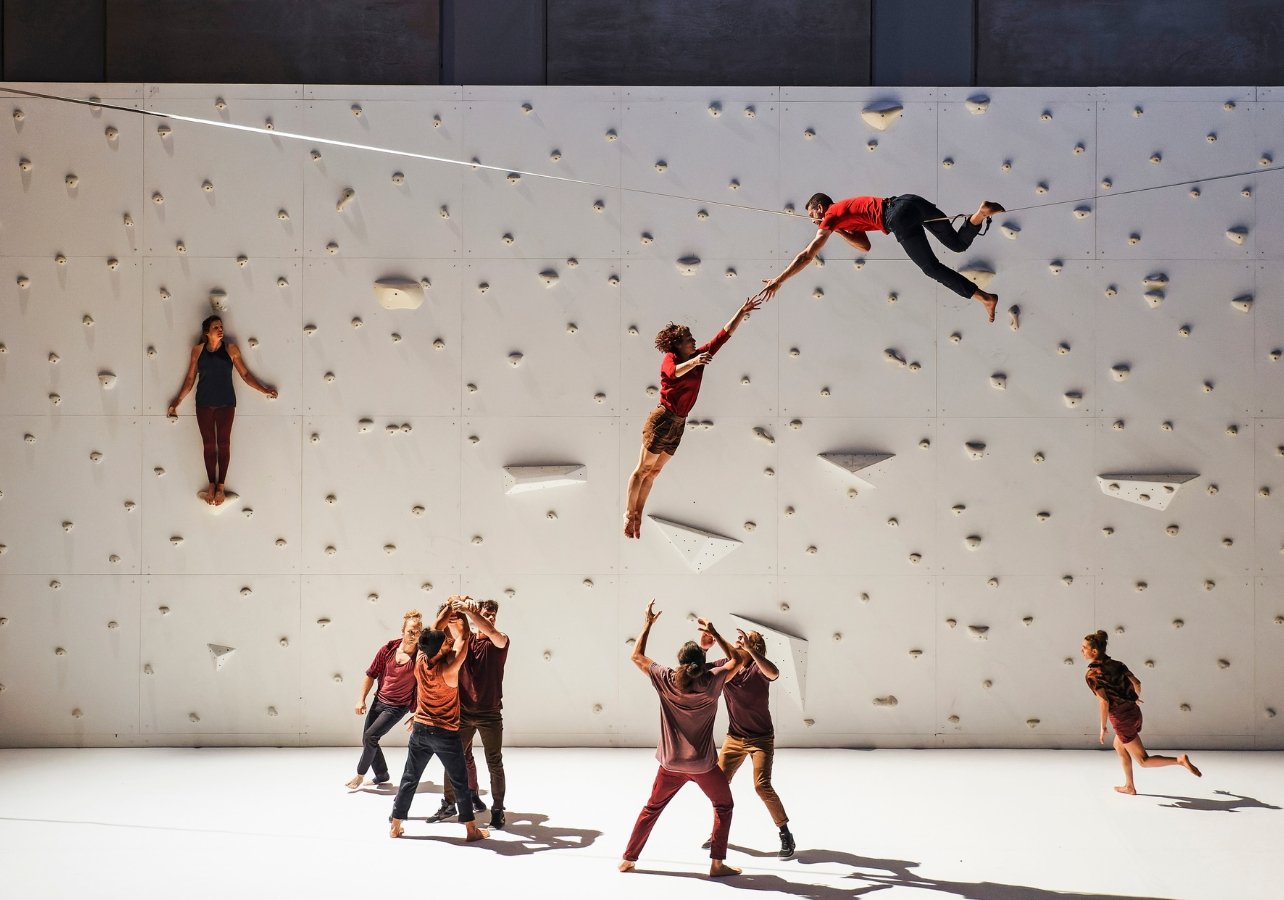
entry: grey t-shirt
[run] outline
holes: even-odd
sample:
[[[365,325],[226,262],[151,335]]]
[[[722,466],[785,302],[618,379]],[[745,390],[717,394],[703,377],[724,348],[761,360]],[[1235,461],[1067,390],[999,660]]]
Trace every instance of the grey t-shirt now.
[[[713,727],[718,705],[727,676],[725,671],[715,670],[692,681],[689,692],[683,693],[677,688],[674,670],[653,662],[648,672],[660,701],[661,722],[656,757],[662,767],[673,772],[695,774],[706,772],[715,767],[717,758],[713,740]]]

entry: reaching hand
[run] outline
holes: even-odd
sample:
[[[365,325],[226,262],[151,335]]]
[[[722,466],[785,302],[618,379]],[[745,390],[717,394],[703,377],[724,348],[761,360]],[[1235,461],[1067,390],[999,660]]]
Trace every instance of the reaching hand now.
[[[706,366],[713,361],[713,353],[707,352],[696,357],[696,365]]]
[[[652,625],[661,615],[663,611],[654,611],[654,598],[648,602],[648,603],[644,611],[645,624],[648,626]]]
[[[270,399],[274,400],[278,398],[278,392],[275,388],[270,388],[264,392],[266,396]]]
[[[716,637],[718,633],[716,629],[711,621],[703,618],[697,618],[698,630]]]
[[[740,649],[747,649],[748,641],[747,633],[741,628],[736,628],[737,638],[735,646]]]
[[[764,279],[763,282],[766,286],[755,296],[762,298],[762,302],[766,302],[771,300],[779,289],[781,285],[779,281],[774,279]]]
[[[765,301],[761,294],[747,298],[740,309],[740,314],[743,318],[747,319],[752,311],[758,310]]]

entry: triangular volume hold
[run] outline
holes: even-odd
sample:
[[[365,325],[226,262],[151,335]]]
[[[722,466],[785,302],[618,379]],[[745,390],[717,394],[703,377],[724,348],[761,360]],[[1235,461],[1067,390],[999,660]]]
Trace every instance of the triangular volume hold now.
[[[588,479],[587,466],[580,464],[563,464],[561,465],[527,466],[508,466],[503,469],[504,490],[506,494],[519,493],[586,483]]]
[[[206,644],[215,663],[216,671],[221,670],[235,651],[235,648],[222,645],[212,644]]]
[[[647,517],[656,524],[665,538],[693,571],[700,572],[712,566],[731,553],[741,545],[740,541],[683,524],[661,519],[654,516]]]
[[[1107,473],[1097,477],[1101,491],[1108,496],[1157,510],[1165,510],[1182,485],[1198,477],[1198,473]]]
[[[880,464],[894,458],[894,454],[884,453],[868,453],[835,452],[818,454],[818,458],[855,476],[858,482],[871,489],[876,486],[874,481],[884,473],[885,467]]]

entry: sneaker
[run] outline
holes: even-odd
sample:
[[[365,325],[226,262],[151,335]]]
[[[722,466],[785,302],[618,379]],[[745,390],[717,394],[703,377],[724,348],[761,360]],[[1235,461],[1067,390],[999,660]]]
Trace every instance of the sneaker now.
[[[472,801],[474,812],[482,812],[487,810],[486,804],[482,801],[478,795],[474,793]]]
[[[787,828],[780,831],[781,847],[777,857],[781,859],[787,859],[793,857],[795,850],[795,843],[794,836]]]
[[[495,829],[502,829],[505,825],[505,810],[501,807],[493,807],[491,813],[490,828]]]
[[[456,815],[457,811],[455,805],[443,800],[438,808],[434,813],[427,817],[426,821],[435,823],[444,821]]]
[[[377,776],[372,779],[371,784],[378,785],[389,783],[391,779],[390,775],[385,775],[381,776]]]

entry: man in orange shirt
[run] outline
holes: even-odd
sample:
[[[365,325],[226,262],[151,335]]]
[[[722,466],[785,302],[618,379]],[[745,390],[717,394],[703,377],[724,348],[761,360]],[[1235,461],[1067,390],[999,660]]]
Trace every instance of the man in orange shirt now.
[[[928,231],[948,249],[960,253],[966,251],[991,215],[1005,211],[1003,206],[992,201],[984,201],[956,232],[949,217],[928,200],[912,194],[884,198],[867,196],[852,197],[837,201],[822,193],[816,193],[807,201],[806,210],[819,229],[816,235],[781,274],[772,279],[766,279],[762,295],[769,301],[783,283],[813,261],[832,233],[838,233],[851,245],[863,251],[869,251],[871,247],[867,232],[875,230],[894,235],[912,261],[926,274],[960,296],[978,301],[985,307],[990,322],[994,321],[998,297],[980,289],[972,282],[937,259],[926,237]]]

